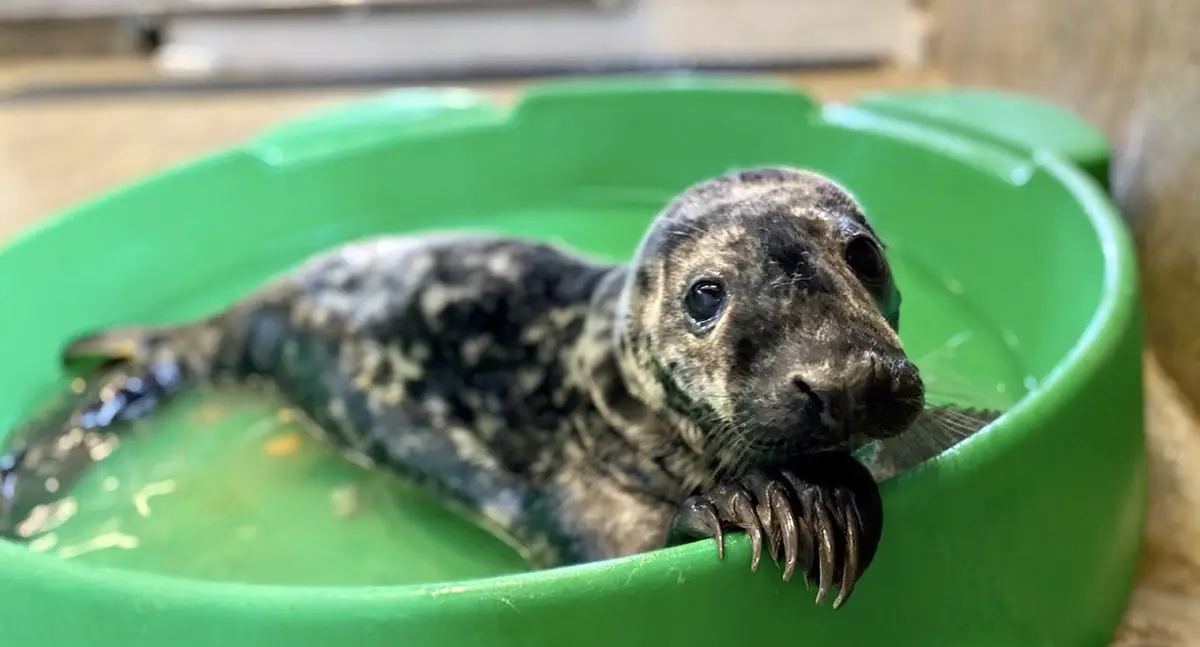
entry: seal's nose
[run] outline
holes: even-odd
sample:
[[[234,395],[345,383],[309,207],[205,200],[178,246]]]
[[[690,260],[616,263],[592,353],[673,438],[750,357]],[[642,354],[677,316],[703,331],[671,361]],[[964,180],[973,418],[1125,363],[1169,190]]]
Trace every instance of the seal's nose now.
[[[906,357],[873,356],[871,360],[871,369],[862,390],[861,401],[864,415],[868,422],[869,433],[882,438],[892,437],[904,431],[914,422],[924,408],[924,387],[918,367]]]

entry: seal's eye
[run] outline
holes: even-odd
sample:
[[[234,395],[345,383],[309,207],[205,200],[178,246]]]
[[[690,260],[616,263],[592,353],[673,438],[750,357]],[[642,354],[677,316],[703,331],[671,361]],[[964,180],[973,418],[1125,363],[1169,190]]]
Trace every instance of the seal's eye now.
[[[844,252],[846,262],[859,279],[870,286],[879,286],[887,280],[888,270],[881,251],[876,243],[870,238],[866,236],[856,236],[847,245]]]
[[[724,284],[719,281],[708,279],[702,279],[692,284],[684,298],[684,307],[691,323],[697,327],[703,327],[715,320],[720,313],[726,299],[726,292]]]

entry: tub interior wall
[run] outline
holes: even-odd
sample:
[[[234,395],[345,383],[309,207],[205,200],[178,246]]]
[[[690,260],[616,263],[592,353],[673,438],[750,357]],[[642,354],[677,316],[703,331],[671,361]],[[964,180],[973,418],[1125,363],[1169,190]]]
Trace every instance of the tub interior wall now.
[[[847,185],[859,198],[890,248],[943,277],[985,320],[998,323],[1029,376],[1040,380],[1075,343],[1097,305],[1102,286],[1099,278],[1103,257],[1094,247],[1066,242],[1095,235],[1066,191],[1039,171],[1025,184],[900,139],[890,139],[823,122],[803,95],[765,94],[760,102],[716,94],[701,101],[686,94],[571,103],[552,101],[518,110],[506,127],[468,129],[457,134],[384,139],[293,166],[271,166],[246,150],[221,154],[112,195],[79,210],[72,231],[52,227],[40,233],[40,244],[56,246],[66,271],[40,278],[33,245],[0,256],[0,293],[5,303],[0,335],[14,343],[0,372],[6,400],[0,402],[0,423],[9,426],[34,389],[54,378],[61,341],[80,331],[68,321],[98,326],[132,320],[162,322],[200,315],[222,306],[289,265],[330,244],[360,236],[431,227],[477,226],[491,215],[536,207],[550,214],[529,226],[497,219],[497,227],[515,233],[557,239],[608,258],[626,258],[657,208],[689,183],[736,167],[782,163],[814,168]],[[585,205],[606,206],[613,223],[601,232],[574,212]],[[906,309],[902,337],[920,336],[923,313]],[[968,238],[995,239],[996,245],[960,245]],[[143,240],[172,240],[168,249]],[[554,219],[555,208],[572,212]]]

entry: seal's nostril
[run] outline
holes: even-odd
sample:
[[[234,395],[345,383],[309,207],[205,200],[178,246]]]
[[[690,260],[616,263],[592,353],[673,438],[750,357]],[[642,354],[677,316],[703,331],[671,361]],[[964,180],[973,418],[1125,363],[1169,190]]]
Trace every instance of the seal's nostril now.
[[[792,380],[794,385],[802,392],[808,394],[812,394],[812,389],[805,380],[798,376],[793,376]]]
[[[803,393],[808,396],[812,405],[819,414],[825,409],[825,403],[822,397],[812,389],[810,385],[800,377],[796,376],[792,378],[794,385]]]

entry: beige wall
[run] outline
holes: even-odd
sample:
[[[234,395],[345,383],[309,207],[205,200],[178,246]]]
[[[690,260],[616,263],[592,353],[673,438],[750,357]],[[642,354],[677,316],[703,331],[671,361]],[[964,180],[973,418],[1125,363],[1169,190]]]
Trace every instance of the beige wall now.
[[[1108,132],[1115,146],[1112,182],[1116,199],[1129,218],[1139,242],[1148,315],[1148,338],[1165,368],[1194,401],[1200,399],[1200,0],[932,0],[937,29],[935,57],[951,82],[995,85],[1031,92],[1076,110]]]

